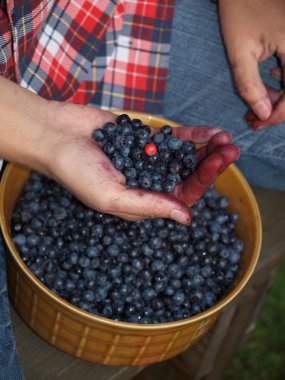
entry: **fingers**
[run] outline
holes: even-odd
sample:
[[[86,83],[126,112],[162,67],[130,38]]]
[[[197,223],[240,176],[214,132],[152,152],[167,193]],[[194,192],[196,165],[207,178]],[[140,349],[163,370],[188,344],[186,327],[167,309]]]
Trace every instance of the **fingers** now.
[[[250,112],[246,112],[245,118],[249,123],[253,129],[258,130],[278,124],[282,123],[285,119],[285,94],[284,90],[277,90],[266,85],[267,91],[274,108],[270,116],[266,121],[262,120],[254,115]],[[284,84],[285,82],[285,54],[280,52],[278,54],[280,61],[281,67],[276,67],[270,71],[271,76],[280,81]]]
[[[236,85],[240,95],[249,105],[253,111],[260,120],[264,121],[268,120],[270,116],[272,111],[272,107],[269,95],[264,84],[263,84],[258,68],[258,63],[256,58],[251,54],[240,55],[237,59],[233,61],[232,66],[235,78]]]
[[[168,194],[156,193],[150,191],[142,190],[126,189],[126,188],[114,196],[109,194],[109,198],[107,210],[106,212],[109,213],[124,217],[129,220],[136,220],[148,218],[153,218],[157,217],[162,218],[168,218],[173,219],[182,224],[189,224],[191,220],[191,212],[187,206],[180,200]]]
[[[221,131],[221,129],[219,128],[207,126],[194,126],[192,127],[178,127],[173,129],[173,136],[178,137],[183,140],[188,141],[190,140],[196,143],[207,143],[213,136]]]
[[[216,134],[212,137],[208,143],[208,144],[197,150],[196,155],[198,163],[199,162],[211,153],[212,153],[218,148],[231,143],[232,139],[232,136],[227,132],[223,131]]]
[[[199,163],[198,167],[190,177],[177,187],[177,196],[185,203],[190,206],[194,204],[208,189],[215,181],[218,175],[222,173],[227,167],[239,157],[239,149],[236,145],[229,145],[223,146],[217,149],[207,157]]]
[[[285,120],[285,110],[284,91],[279,91],[267,86],[267,90],[274,108],[272,113],[269,119],[265,122],[257,118],[255,114],[251,111],[248,111],[245,115],[245,120],[250,124],[253,129],[258,130],[278,124]]]

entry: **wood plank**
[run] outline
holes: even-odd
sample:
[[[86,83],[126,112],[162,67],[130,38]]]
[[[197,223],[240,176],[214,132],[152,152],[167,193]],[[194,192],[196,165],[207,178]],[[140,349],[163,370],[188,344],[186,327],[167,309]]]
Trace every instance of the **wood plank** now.
[[[143,369],[143,367],[115,367],[99,365],[87,362],[73,357],[60,351],[44,341],[27,326],[21,319],[11,305],[11,315],[14,332],[17,344],[17,348],[20,360],[27,380],[47,380],[60,379],[77,380],[83,378],[86,380],[129,380]]]

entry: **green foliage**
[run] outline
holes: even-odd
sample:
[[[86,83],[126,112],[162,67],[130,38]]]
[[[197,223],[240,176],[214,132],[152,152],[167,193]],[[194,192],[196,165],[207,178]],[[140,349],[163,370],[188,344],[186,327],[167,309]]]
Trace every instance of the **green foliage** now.
[[[285,379],[285,263],[281,268],[269,293],[265,304],[257,324],[256,328],[248,342],[239,348],[223,380],[281,380]]]

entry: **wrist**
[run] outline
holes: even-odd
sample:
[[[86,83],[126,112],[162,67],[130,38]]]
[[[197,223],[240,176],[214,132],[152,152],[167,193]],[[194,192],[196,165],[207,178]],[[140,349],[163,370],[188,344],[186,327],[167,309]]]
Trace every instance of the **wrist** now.
[[[50,123],[50,112],[53,106],[53,102],[48,101],[35,94],[4,78],[0,77],[0,147],[0,157],[12,162],[24,165],[40,171],[45,171],[45,165],[47,154],[48,156],[46,141],[47,134]]]

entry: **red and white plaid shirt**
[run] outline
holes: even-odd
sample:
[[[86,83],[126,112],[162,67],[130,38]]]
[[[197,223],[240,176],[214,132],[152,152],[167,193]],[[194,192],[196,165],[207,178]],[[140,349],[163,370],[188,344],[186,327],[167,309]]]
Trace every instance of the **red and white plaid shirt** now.
[[[174,11],[175,0],[26,0],[0,0],[0,74],[18,83],[45,98],[86,104],[90,103],[105,109],[125,109],[156,113],[162,113],[163,102],[168,70],[171,30]]]

